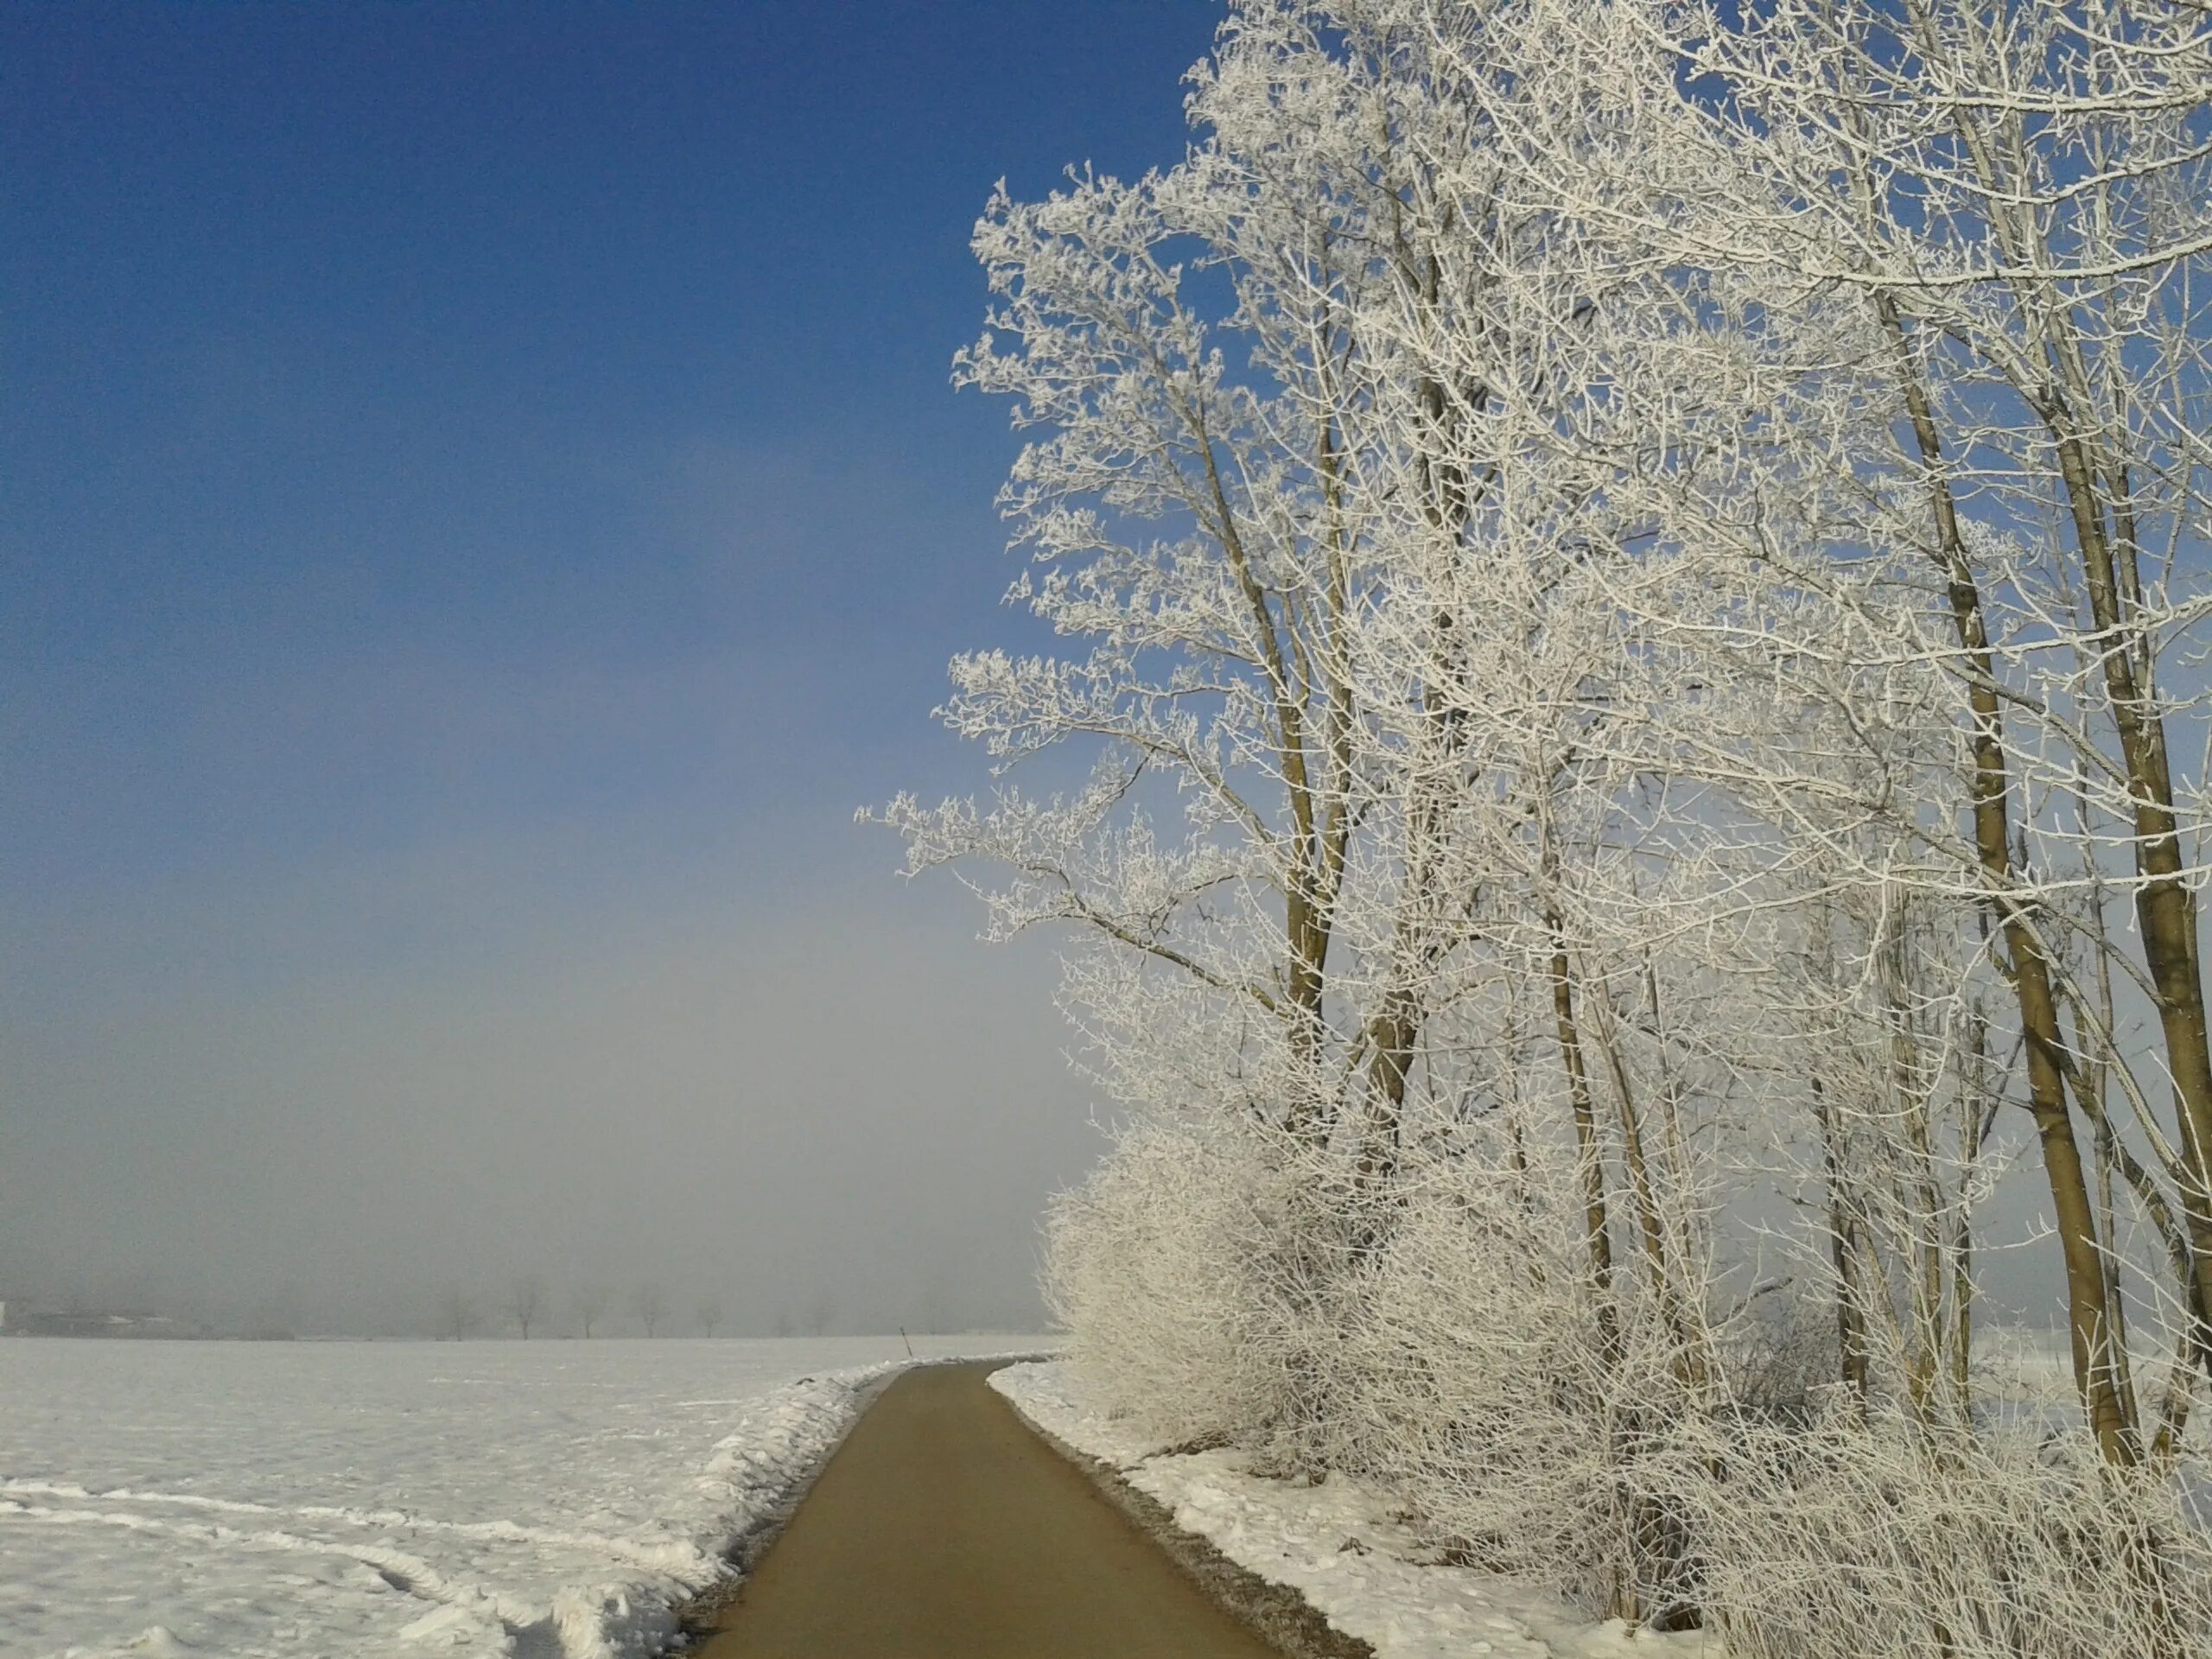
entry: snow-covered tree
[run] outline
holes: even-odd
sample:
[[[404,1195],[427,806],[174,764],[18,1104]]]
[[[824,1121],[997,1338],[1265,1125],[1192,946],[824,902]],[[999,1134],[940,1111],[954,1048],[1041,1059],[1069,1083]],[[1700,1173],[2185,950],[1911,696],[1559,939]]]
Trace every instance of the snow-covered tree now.
[[[602,1284],[583,1284],[575,1287],[571,1295],[571,1301],[582,1337],[588,1340],[593,1336],[594,1325],[605,1318],[613,1302],[613,1293]]]
[[[440,1297],[436,1317],[436,1334],[441,1339],[462,1340],[474,1335],[480,1325],[480,1310],[474,1299],[459,1286],[448,1286]]]
[[[505,1311],[517,1327],[519,1336],[526,1341],[529,1338],[531,1325],[538,1320],[544,1309],[545,1295],[543,1277],[536,1274],[526,1274],[517,1276],[510,1284],[505,1300]]]
[[[2202,1529],[2187,1519],[2191,1409],[2212,1358],[2212,1093],[2196,927],[2206,725],[2201,662],[2212,207],[2212,16],[2182,0],[1781,0],[1752,9],[1643,0],[1243,0],[1189,84],[1196,140],[1181,162],[1128,185],[1082,173],[1045,202],[995,199],[976,238],[997,302],[958,378],[1009,396],[1031,435],[1003,500],[1031,567],[1014,589],[1071,651],[959,658],[944,718],[1013,770],[1084,747],[1090,781],[1057,794],[891,806],[915,869],[952,863],[987,894],[994,933],[1068,926],[1067,1003],[1127,1121],[1100,1172],[1054,1213],[1049,1287],[1092,1380],[1166,1441],[1224,1437],[1284,1467],[1348,1467],[1395,1484],[1438,1533],[1643,1623],[1714,1622],[1740,1652],[2183,1653],[2212,1637]],[[2009,1161],[2041,1182],[2081,1428],[2040,1451],[1991,1395],[1976,1319],[1978,1213]]]

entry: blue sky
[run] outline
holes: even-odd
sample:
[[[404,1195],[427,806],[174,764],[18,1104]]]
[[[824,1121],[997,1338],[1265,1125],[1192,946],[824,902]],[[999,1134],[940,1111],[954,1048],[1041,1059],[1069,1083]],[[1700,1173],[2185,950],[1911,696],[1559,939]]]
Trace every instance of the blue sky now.
[[[837,784],[914,741],[883,715],[931,696],[946,649],[975,632],[1004,576],[988,499],[1009,452],[1002,410],[948,391],[947,357],[976,332],[982,296],[966,232],[995,176],[1038,190],[1070,158],[1136,168],[1179,144],[1177,73],[1205,45],[1211,11],[1192,3],[987,6],[15,9],[0,46],[9,186],[0,253],[7,687],[10,864],[43,891],[286,855],[356,836],[385,846],[450,813],[559,818],[667,793],[685,810],[737,805],[695,757],[701,731],[583,720],[563,690],[747,658],[774,672],[768,708],[715,711],[760,729],[742,756]],[[452,730],[442,702],[465,686],[508,705]]]
[[[188,1248],[240,1284],[290,1250],[296,1297],[331,1294],[295,1247],[327,1217],[256,1205],[351,1157],[358,1224],[410,1211],[433,1159],[363,1176],[363,1117],[435,1140],[495,1070],[520,1098],[433,1208],[511,1231],[524,1190],[552,1255],[584,1249],[556,1224],[614,1147],[653,1142],[599,1255],[640,1273],[667,1187],[708,1148],[773,1178],[766,1147],[803,1141],[806,1069],[759,1075],[747,1135],[720,1141],[732,1082],[798,1014],[761,1028],[746,976],[783,961],[777,992],[854,1039],[844,1095],[906,1098],[904,1120],[989,1141],[994,1282],[1027,1281],[1027,1225],[1044,1187],[1077,1173],[1090,1144],[1035,969],[984,965],[959,894],[899,887],[896,843],[849,823],[854,807],[902,787],[969,788],[981,768],[927,721],[950,652],[1019,629],[994,607],[1009,573],[990,499],[1014,448],[1004,408],[948,389],[948,357],[978,330],[985,293],[965,241],[995,179],[1035,194],[1070,161],[1131,173],[1180,151],[1180,71],[1205,50],[1217,9],[1187,0],[1041,4],[36,6],[0,13],[0,912],[1,1280],[127,1275]],[[489,1255],[482,1229],[413,1222],[388,1230],[416,1280]],[[623,1023],[613,991],[666,982],[686,988]],[[759,1227],[689,1236],[690,1256],[758,1243]],[[951,1173],[923,1233],[979,1203]],[[917,1064],[901,1027],[967,1033]],[[207,1160],[192,1192],[163,1178],[180,1157]],[[676,1088],[632,1064],[643,1031]],[[1035,1112],[971,1107],[1027,1092]],[[858,1189],[820,1204],[883,1207]]]

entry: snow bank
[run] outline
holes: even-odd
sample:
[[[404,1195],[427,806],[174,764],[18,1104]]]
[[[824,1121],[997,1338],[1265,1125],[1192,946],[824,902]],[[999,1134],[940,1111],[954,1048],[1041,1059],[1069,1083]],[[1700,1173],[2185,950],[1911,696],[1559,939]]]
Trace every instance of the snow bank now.
[[[639,1659],[666,1644],[683,1601],[726,1573],[726,1553],[778,1512],[840,1440],[877,1382],[911,1363],[898,1339],[275,1344],[38,1341],[0,1342],[0,1653],[64,1659],[215,1654],[252,1659],[307,1655],[517,1656],[518,1659]],[[1001,1339],[918,1339],[923,1358],[1016,1346]]]
[[[1067,1365],[1053,1362],[1016,1365],[996,1371],[989,1381],[1022,1414],[1061,1441],[1118,1470],[1126,1480],[1173,1512],[1178,1526],[1205,1537],[1231,1560],[1260,1577],[1295,1589],[1339,1631],[1370,1643],[1380,1659],[1459,1659],[1471,1654],[1526,1659],[1725,1659],[1719,1643],[1698,1632],[1662,1635],[1628,1630],[1618,1618],[1596,1623],[1548,1593],[1495,1573],[1428,1561],[1400,1505],[1385,1494],[1337,1476],[1311,1487],[1255,1476],[1238,1452],[1164,1454],[1128,1427],[1088,1406]]]
[[[776,1516],[791,1495],[834,1451],[878,1382],[911,1363],[902,1358],[806,1378],[777,1389],[740,1415],[734,1431],[719,1442],[697,1484],[712,1505],[712,1518],[695,1535],[682,1554],[662,1558],[659,1573],[564,1587],[554,1598],[550,1623],[563,1659],[629,1659],[659,1650],[676,1633],[680,1605],[724,1573],[723,1561],[732,1546]]]

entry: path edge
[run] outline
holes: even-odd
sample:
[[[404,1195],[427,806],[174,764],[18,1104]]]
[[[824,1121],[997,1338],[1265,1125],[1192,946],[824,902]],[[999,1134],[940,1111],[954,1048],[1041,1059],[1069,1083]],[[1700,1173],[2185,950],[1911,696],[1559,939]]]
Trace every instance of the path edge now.
[[[1047,1446],[1085,1476],[1105,1499],[1149,1538],[1211,1601],[1254,1630],[1290,1659],[1376,1659],[1373,1645],[1336,1627],[1294,1587],[1268,1580],[1228,1556],[1210,1540],[1179,1527],[1167,1507],[1129,1482],[1118,1466],[1074,1447],[1033,1419],[1002,1390],[991,1390]],[[1007,1364],[1033,1363],[1015,1358]]]

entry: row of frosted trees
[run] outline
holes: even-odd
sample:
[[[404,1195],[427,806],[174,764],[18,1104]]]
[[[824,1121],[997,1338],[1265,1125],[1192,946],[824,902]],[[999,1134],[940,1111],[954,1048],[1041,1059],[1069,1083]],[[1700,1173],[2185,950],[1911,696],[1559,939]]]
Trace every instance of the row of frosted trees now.
[[[1193,142],[1180,162],[1128,183],[1083,172],[1044,201],[995,200],[976,233],[995,302],[957,378],[1007,397],[1030,437],[1002,499],[1028,566],[1014,591],[1064,645],[959,658],[944,719],[1046,789],[890,810],[917,868],[956,864],[985,893],[995,933],[1067,925],[1067,1003],[1125,1117],[1113,1151],[1052,1221],[1051,1286],[1094,1385],[1168,1442],[1232,1442],[1283,1471],[1347,1470],[1392,1485],[1453,1556],[1537,1573],[1601,1609],[1661,1628],[1703,1622],[1752,1656],[2183,1655],[2212,1641],[2199,1396],[2212,1360],[2212,1086],[2199,940],[2207,683],[2201,639],[2212,461],[2212,14],[2197,0],[1777,0],[1755,8],[1639,0],[1240,0],[1188,85]],[[1993,1242],[2022,1238],[2070,1351],[2071,1389],[2044,1402],[1997,1386],[1976,1290]]]

